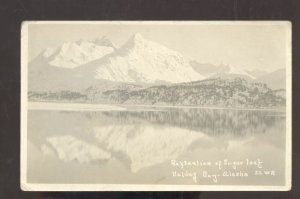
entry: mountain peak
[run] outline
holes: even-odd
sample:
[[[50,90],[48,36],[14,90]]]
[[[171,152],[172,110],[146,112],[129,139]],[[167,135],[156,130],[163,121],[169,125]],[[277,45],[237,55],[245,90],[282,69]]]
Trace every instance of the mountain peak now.
[[[153,42],[151,42],[143,38],[143,37],[140,33],[136,33],[132,35],[122,47],[121,46],[122,51],[127,51],[129,49],[139,48],[148,46],[148,45]]]
[[[103,37],[99,37],[94,40],[94,42],[96,45],[103,46],[111,47],[115,49],[116,49],[116,47],[112,41],[106,36],[101,36]]]

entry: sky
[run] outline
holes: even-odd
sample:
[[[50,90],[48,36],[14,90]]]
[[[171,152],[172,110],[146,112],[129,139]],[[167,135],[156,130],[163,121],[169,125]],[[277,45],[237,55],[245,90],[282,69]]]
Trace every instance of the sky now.
[[[144,38],[161,44],[169,48],[177,51],[186,57],[197,61],[201,63],[220,64],[228,64],[240,69],[248,70],[261,69],[271,71],[281,68],[286,67],[288,40],[286,39],[289,33],[287,24],[282,22],[274,23],[271,22],[267,23],[208,23],[163,23],[159,24],[153,22],[149,23],[107,23],[101,24],[66,24],[29,24],[28,29],[28,52],[29,60],[32,60],[46,48],[58,46],[67,41],[74,41],[82,39],[94,39],[98,37],[106,36],[119,47],[123,45],[134,33],[140,33]]]

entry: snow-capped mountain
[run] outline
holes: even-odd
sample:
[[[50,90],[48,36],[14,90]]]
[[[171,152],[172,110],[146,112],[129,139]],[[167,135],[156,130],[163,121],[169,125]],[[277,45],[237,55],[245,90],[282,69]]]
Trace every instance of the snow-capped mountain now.
[[[184,58],[181,54],[168,48],[154,42],[144,39],[141,35],[137,33],[130,38],[121,48],[116,51],[103,63],[99,64],[94,78],[120,82],[141,82],[145,83],[166,82],[174,83],[200,80],[205,77],[198,73],[190,66],[189,61]]]
[[[106,37],[100,37],[90,41],[86,40],[82,40],[74,42],[67,42],[56,48],[46,48],[39,58],[40,63],[33,64],[42,66],[46,65],[58,68],[71,69],[72,77],[79,78],[83,81],[89,80],[106,80],[115,82],[138,83],[176,83],[197,81],[213,77],[235,76],[246,77],[252,79],[256,78],[245,71],[236,68],[230,65],[221,65],[217,66],[209,64],[201,64],[195,61],[190,60],[186,58],[179,53],[164,46],[146,39],[141,34],[136,33],[122,46],[118,48]],[[43,68],[39,72],[43,73]],[[56,69],[51,69],[54,73]]]
[[[97,81],[109,81],[114,82],[151,84],[154,83],[175,83],[195,81],[206,78],[191,68],[190,60],[186,59],[179,53],[154,42],[146,40],[139,34],[135,34],[122,46],[118,48],[106,37],[97,38],[91,41],[84,40],[73,42],[67,42],[56,48],[47,48],[35,59],[29,63],[29,90],[47,91],[52,90],[72,90],[85,89],[91,86]]]
[[[114,46],[110,46],[107,39],[106,40],[102,39],[103,40],[96,40],[93,42],[85,40],[81,40],[76,42],[67,42],[56,48],[47,48],[43,53],[43,57],[48,58],[52,57],[48,63],[53,66],[64,68],[74,68],[80,65],[85,64],[92,61],[103,57],[104,56],[113,52],[115,48]]]
[[[95,41],[82,40],[71,42],[66,42],[59,46],[55,47],[47,48],[39,54],[36,58],[29,62],[28,71],[28,84],[29,82],[28,89],[30,91],[44,91],[46,92],[51,91],[68,90],[72,91],[85,89],[90,86],[94,80],[89,77],[84,78],[81,74],[75,74],[75,69],[81,66],[94,61],[102,58],[111,54],[116,48],[109,45],[113,43],[108,41],[110,40],[105,37],[94,40]]]
[[[222,64],[218,65],[208,64],[203,64],[199,63],[196,61],[191,61],[190,63],[194,69],[194,70],[203,75],[207,78],[224,77],[240,77],[252,80],[256,79],[256,77],[245,71],[241,69],[239,69],[231,65],[226,65]]]

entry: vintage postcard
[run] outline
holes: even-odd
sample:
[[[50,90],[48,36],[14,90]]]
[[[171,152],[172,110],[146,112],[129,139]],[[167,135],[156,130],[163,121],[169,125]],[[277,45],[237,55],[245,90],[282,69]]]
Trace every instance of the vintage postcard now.
[[[213,190],[218,191],[263,190],[286,191],[291,189],[291,27],[291,23],[286,21],[122,21],[29,21],[22,24],[21,39],[21,189],[25,191],[192,191]]]

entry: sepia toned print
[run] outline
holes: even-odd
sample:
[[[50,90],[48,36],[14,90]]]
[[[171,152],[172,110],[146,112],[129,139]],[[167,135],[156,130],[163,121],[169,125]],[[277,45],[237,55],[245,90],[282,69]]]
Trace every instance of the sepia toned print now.
[[[280,191],[289,190],[291,186],[291,27],[289,22],[150,22],[123,22],[119,21],[93,22],[50,22],[26,22],[22,25],[21,102],[21,188],[26,191],[40,190],[57,191],[72,191],[171,190],[271,190]]]

